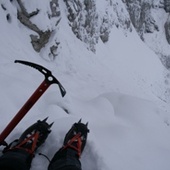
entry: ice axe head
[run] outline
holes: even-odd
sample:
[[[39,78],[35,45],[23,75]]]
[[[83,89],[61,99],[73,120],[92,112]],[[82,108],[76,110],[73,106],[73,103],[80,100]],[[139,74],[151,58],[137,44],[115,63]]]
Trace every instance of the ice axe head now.
[[[62,97],[64,97],[66,93],[66,91],[59,81],[52,75],[51,71],[46,68],[42,66],[31,62],[19,60],[15,60],[15,63],[18,63],[26,65],[34,68],[41,72],[43,74],[44,74],[46,82],[51,85],[51,84],[55,83],[58,84]]]

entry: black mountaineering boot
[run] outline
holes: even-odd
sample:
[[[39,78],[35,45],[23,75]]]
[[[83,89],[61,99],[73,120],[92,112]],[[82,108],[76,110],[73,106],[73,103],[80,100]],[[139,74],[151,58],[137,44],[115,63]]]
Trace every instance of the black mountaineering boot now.
[[[45,141],[51,131],[50,129],[52,125],[51,123],[50,125],[46,122],[47,118],[41,121],[39,120],[24,131],[20,138],[12,142],[9,146],[5,148],[3,153],[4,153],[0,158],[0,170],[2,169],[13,170],[28,170],[30,169],[32,160],[34,156],[35,152]]]
[[[88,127],[88,123],[85,124],[81,123],[81,119],[78,123],[74,123],[71,128],[67,133],[64,140],[63,147],[58,151],[56,153],[52,159],[48,168],[48,170],[81,170],[81,164],[79,159],[84,149],[86,143],[87,137],[87,135],[89,131]]]

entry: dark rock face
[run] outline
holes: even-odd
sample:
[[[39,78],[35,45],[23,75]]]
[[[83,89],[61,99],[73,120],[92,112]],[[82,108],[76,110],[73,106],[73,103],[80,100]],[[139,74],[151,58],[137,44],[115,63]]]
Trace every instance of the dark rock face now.
[[[57,31],[60,26],[60,22],[64,16],[61,16],[62,9],[66,12],[68,24],[76,37],[84,43],[89,50],[95,53],[97,43],[101,41],[106,44],[109,39],[110,34],[112,27],[116,26],[118,29],[122,29],[125,34],[132,31],[132,24],[142,40],[147,43],[146,37],[151,36],[153,40],[155,38],[151,35],[159,32],[164,28],[163,32],[164,36],[165,41],[170,44],[170,17],[168,14],[170,10],[170,0],[104,0],[100,1],[92,0],[65,0],[61,1],[57,0],[51,0],[45,4],[49,6],[46,11],[41,11],[44,9],[37,9],[35,5],[34,11],[27,12],[26,0],[16,0],[13,5],[16,5],[17,13],[18,20],[24,25],[32,31],[33,31],[30,36],[32,45],[36,52],[40,52],[43,48],[47,48],[48,53],[47,51],[46,55],[53,60],[58,53],[60,42],[57,37]],[[44,13],[48,19],[50,24],[44,29],[40,28],[32,17],[37,17],[40,13]],[[12,17],[5,4],[1,3],[1,9],[6,13],[6,17],[8,22],[12,22]],[[162,20],[163,26],[157,21],[160,20],[161,16],[156,19],[155,14],[157,15],[162,15],[164,19]],[[161,51],[151,46],[149,47],[158,54]],[[162,57],[162,53],[158,56]],[[158,38],[157,40],[156,40],[159,45]]]
[[[55,41],[54,38],[52,43],[49,39],[56,34],[57,30],[60,26],[60,20],[62,19],[61,12],[61,8],[65,8],[67,15],[68,23],[75,36],[80,40],[85,43],[87,47],[90,51],[95,52],[96,48],[96,44],[100,41],[106,43],[109,39],[110,32],[113,26],[116,26],[117,28],[121,28],[126,31],[132,31],[132,25],[130,20],[129,15],[122,1],[118,2],[114,0],[106,0],[100,1],[100,5],[96,0],[65,0],[60,3],[59,4],[59,0],[49,0],[49,7],[47,11],[41,11],[44,9],[37,9],[35,5],[34,11],[27,11],[26,0],[16,0],[14,5],[16,5],[17,13],[17,17],[20,22],[26,27],[34,32],[30,35],[32,46],[36,52],[40,52],[43,47],[48,48],[50,58],[54,58],[57,54],[57,49],[60,44],[55,35]],[[51,23],[51,24],[44,29],[40,28],[33,18],[37,17],[41,13],[45,13]],[[1,4],[1,8],[5,11],[7,10],[4,4]],[[12,22],[9,14],[8,21]],[[55,26],[50,26],[55,24],[56,21]]]
[[[165,24],[165,26],[164,24],[166,38],[168,43],[170,44],[170,18],[168,18],[168,19]]]
[[[125,3],[131,19],[131,21],[142,40],[158,55],[164,66],[168,69],[169,69],[170,57],[169,59],[170,54],[168,54],[167,50],[163,47],[166,43],[170,45],[170,17],[168,13],[170,12],[170,0],[141,0],[124,0],[124,4]],[[147,38],[146,40],[145,37],[149,37],[154,41],[150,42],[147,42]],[[161,38],[158,38],[154,37],[154,34],[159,37]],[[161,29],[162,33],[158,33]],[[159,47],[160,45],[160,48],[156,48]],[[154,19],[156,18],[157,20]],[[163,39],[165,40],[160,40]]]
[[[51,17],[60,17],[60,11],[59,7],[58,0],[51,0],[50,2],[51,14],[48,15]]]
[[[170,11],[170,0],[164,0],[164,8],[167,13],[169,13]]]
[[[151,11],[151,10],[153,7],[153,6],[152,2],[140,0],[125,0],[126,6],[127,4],[127,9],[128,9],[131,20],[134,26],[142,39],[143,39],[143,34],[146,33],[153,33],[155,31],[159,31],[158,24],[157,26],[156,22],[152,16]]]
[[[44,46],[45,48],[45,44],[47,44],[51,35],[51,31],[48,30],[48,31],[43,32],[39,33],[39,37],[35,35],[30,35],[31,38],[31,42],[35,51],[37,52],[41,52],[40,51]]]
[[[75,34],[77,38],[86,43],[89,43],[89,46],[90,50],[95,51],[94,46],[97,42],[98,41],[98,37],[96,36],[95,38],[95,35],[99,34],[99,29],[97,24],[96,23],[97,19],[98,21],[98,16],[96,12],[96,8],[94,0],[87,0],[83,1],[75,0],[65,0],[68,12],[68,16],[67,16],[70,23],[69,23],[71,27],[74,34]]]
[[[98,42],[100,38],[104,44],[106,42],[110,39],[109,38],[110,30],[113,25],[115,25],[118,27],[122,27],[122,28],[131,30],[131,23],[129,18],[127,17],[122,18],[121,15],[122,11],[117,10],[118,3],[117,3],[113,1],[107,1],[103,2],[105,3],[107,7],[102,15],[99,13],[96,4],[97,4],[95,0],[65,0],[68,12],[68,19],[73,32],[76,36],[79,39],[87,44],[88,44],[88,49],[94,52],[95,52],[95,46]],[[115,18],[112,16],[116,16]]]

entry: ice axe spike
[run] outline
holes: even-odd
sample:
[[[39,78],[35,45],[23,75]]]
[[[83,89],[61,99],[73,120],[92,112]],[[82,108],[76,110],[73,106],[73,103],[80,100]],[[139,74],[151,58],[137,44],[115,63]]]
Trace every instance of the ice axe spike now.
[[[4,145],[6,144],[5,140],[6,138],[16,126],[37,101],[47,89],[50,85],[54,83],[58,84],[62,96],[63,98],[66,93],[66,92],[64,88],[58,80],[52,75],[51,71],[50,71],[44,67],[40,65],[33,63],[27,61],[15,60],[15,63],[19,63],[27,65],[32,67],[38,70],[43,74],[45,75],[45,79],[44,80],[35,91],[32,95],[26,102],[14,117],[11,121],[6,127],[0,135],[0,145]]]

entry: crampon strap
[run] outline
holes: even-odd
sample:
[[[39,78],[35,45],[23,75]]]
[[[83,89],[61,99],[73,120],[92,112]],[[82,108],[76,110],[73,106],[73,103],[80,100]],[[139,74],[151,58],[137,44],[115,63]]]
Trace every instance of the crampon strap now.
[[[8,145],[6,141],[2,141],[1,143],[0,141],[0,146],[6,146],[7,148]]]
[[[68,148],[72,148],[78,152],[78,157],[80,157],[81,153],[81,145],[82,147],[81,134],[79,133],[77,134],[71,139],[69,141],[63,148],[64,149]],[[75,147],[73,144],[73,142],[77,142]]]
[[[31,154],[33,154],[36,148],[36,145],[38,141],[39,136],[39,132],[37,132],[33,134],[29,137],[24,140],[13,148],[12,149],[12,150],[18,148],[16,149],[21,149],[26,151]],[[33,145],[29,148],[24,148],[24,144],[29,143],[29,140],[33,142],[32,143],[31,145]]]

